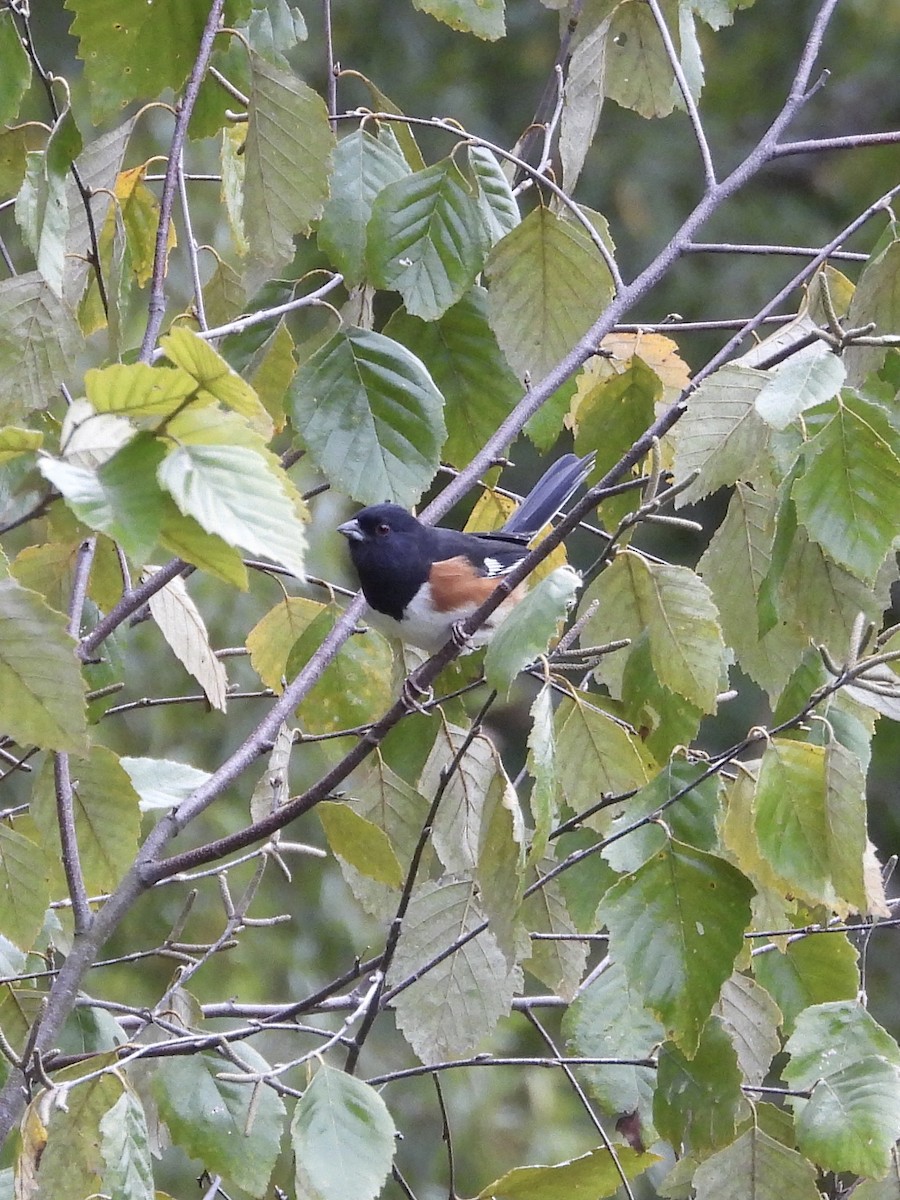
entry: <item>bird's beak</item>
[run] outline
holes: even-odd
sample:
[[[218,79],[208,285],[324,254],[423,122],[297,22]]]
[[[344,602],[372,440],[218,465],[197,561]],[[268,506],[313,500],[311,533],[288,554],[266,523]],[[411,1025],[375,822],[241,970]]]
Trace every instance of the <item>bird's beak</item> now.
[[[346,537],[349,541],[360,541],[364,540],[364,535],[357,520],[354,518],[338,526],[336,530]]]

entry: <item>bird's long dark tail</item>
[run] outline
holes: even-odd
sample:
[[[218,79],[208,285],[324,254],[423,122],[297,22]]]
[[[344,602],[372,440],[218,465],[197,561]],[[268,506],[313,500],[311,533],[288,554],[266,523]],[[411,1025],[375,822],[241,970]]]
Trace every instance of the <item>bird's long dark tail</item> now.
[[[587,477],[593,467],[594,455],[590,453],[582,458],[572,454],[564,455],[552,464],[502,528],[501,533],[522,536],[535,534],[557,514]]]

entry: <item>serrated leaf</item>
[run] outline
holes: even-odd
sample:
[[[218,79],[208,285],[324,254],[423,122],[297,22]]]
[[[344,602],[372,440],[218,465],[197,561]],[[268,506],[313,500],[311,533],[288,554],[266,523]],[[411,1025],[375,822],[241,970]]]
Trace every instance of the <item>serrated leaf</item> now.
[[[604,77],[604,89],[607,96],[626,108],[632,109],[645,118],[666,116],[672,111],[679,94],[674,84],[672,67],[655,18],[646,5],[627,2],[617,6],[612,15],[607,33],[607,44]]]
[[[31,79],[31,65],[16,27],[13,10],[5,10],[0,15],[0,63],[3,67],[0,71],[0,125],[13,124],[19,112],[19,106],[29,86]]]
[[[887,1173],[891,1165],[891,1153],[900,1132],[900,1068],[875,1055],[858,1060],[816,1082],[809,1101],[794,1101],[794,1107],[798,1110],[795,1122],[798,1142],[801,1149],[823,1169],[879,1177]]]
[[[591,364],[579,374],[572,418],[575,430],[575,451],[580,457],[591,451],[595,453],[594,477],[600,478],[614,465],[653,421],[656,405],[663,397],[663,384],[656,372],[635,354],[611,374],[604,374],[599,377]],[[633,496],[627,496],[624,502],[633,507]]]
[[[97,414],[87,400],[78,399],[69,404],[63,419],[60,435],[60,447],[66,461],[78,466],[98,469],[134,437],[134,427],[128,419],[110,414]]]
[[[897,438],[885,410],[877,405],[847,394],[829,422],[805,447],[806,469],[793,485],[792,492],[799,520],[833,560],[867,583],[872,583],[898,532],[897,512],[900,507],[900,458],[896,455]]]
[[[253,251],[264,264],[277,265],[293,257],[293,235],[308,232],[311,223],[321,215],[328,192],[328,174],[335,141],[329,124],[326,106],[320,96],[294,75],[250,51],[251,81],[245,158],[246,170],[243,211],[244,230]]]
[[[94,119],[98,121],[113,114],[130,100],[155,97],[168,86],[178,90],[196,56],[206,15],[201,8],[174,0],[162,0],[150,7],[142,0],[92,0],[88,3],[67,0],[66,8],[76,14],[71,31],[79,40],[79,57],[84,61]]]
[[[166,1059],[160,1062],[152,1078],[153,1092],[173,1140],[189,1155],[199,1159],[210,1172],[221,1174],[256,1198],[264,1196],[279,1151],[285,1112],[284,1105],[274,1089],[267,1087],[256,1089],[251,1086],[217,1078],[224,1068],[223,1059],[198,1053],[190,1057]],[[242,1044],[234,1047],[235,1054],[250,1072],[269,1071],[269,1064],[250,1046]],[[252,1123],[248,1122],[250,1102],[256,1106]]]
[[[523,963],[529,974],[543,983],[555,994],[567,1001],[573,1000],[582,981],[590,948],[588,942],[576,940],[577,930],[568,912],[564,895],[557,880],[552,880],[526,898],[522,906],[521,920],[531,935],[531,954]],[[546,938],[534,937],[535,934],[547,934]]]
[[[725,982],[716,1010],[733,1043],[744,1079],[751,1084],[762,1084],[767,1075],[773,1058],[780,1048],[778,1033],[782,1015],[776,1003],[765,989],[748,976],[736,972]]]
[[[308,627],[325,609],[324,605],[306,598],[286,596],[260,619],[247,636],[246,645],[250,653],[251,664],[265,685],[277,691],[282,690],[288,657],[293,646]]]
[[[137,849],[140,826],[139,798],[116,754],[105,747],[93,746],[88,757],[70,760],[70,770],[75,828],[84,880],[89,895],[112,891],[132,864]],[[31,811],[49,852],[60,858],[60,847],[52,763],[48,761],[36,782]]]
[[[583,638],[597,643],[620,638],[638,639],[646,629],[653,668],[661,683],[705,712],[714,712],[726,660],[718,613],[705,583],[689,568],[653,562],[630,550],[618,555],[585,595],[582,603],[585,608],[596,598],[601,607],[585,626]],[[615,695],[620,694],[625,655],[607,656],[598,671]]]
[[[783,1013],[785,1030],[790,1031],[799,1015],[812,1005],[855,998],[860,984],[857,952],[844,934],[830,933],[826,936],[812,936],[789,942],[783,953],[775,948],[755,955],[752,961],[754,975],[776,1002]]]
[[[812,1006],[799,1015],[794,1031],[784,1048],[791,1060],[784,1069],[784,1078],[794,1088],[805,1089],[813,1086],[817,1081],[871,1056],[878,1056],[900,1069],[900,1050],[894,1038],[878,1024],[860,1001],[855,999]]]
[[[196,381],[201,402],[215,399],[224,407],[246,417],[252,428],[267,441],[273,435],[273,423],[252,387],[233,370],[225,360],[209,344],[188,328],[181,326],[174,328],[160,340],[160,346],[169,360]]]
[[[777,367],[770,369],[770,378],[756,397],[757,413],[774,429],[783,430],[802,412],[837,395],[846,377],[846,370],[842,361],[824,342],[819,341],[798,351]]]
[[[660,1049],[654,1105],[654,1122],[659,1133],[674,1146],[684,1146],[702,1155],[732,1142],[738,1121],[746,1114],[747,1108],[741,1089],[742,1078],[734,1048],[720,1020],[712,1016],[704,1028],[696,1052],[689,1060],[678,1047],[668,1042]]]
[[[507,697],[515,679],[524,668],[546,652],[551,641],[558,633],[560,624],[575,601],[576,594],[581,585],[581,577],[572,567],[566,566],[556,569],[528,591],[524,598],[505,619],[490,643],[485,656],[485,673],[488,685]]]
[[[540,205],[491,250],[485,269],[489,284],[489,319],[501,347],[517,376],[530,375],[533,383],[543,378],[589,329],[613,295],[612,278],[599,251],[579,224],[558,217]]]
[[[468,150],[469,163],[478,191],[478,200],[483,220],[489,232],[491,246],[497,242],[519,224],[521,219],[515,195],[505,173],[493,152],[485,146],[469,145]]]
[[[627,792],[644,785],[654,776],[658,768],[639,740],[607,713],[597,708],[586,694],[576,693],[571,700],[561,704],[557,712],[557,760],[559,767],[559,786],[568,805],[576,811],[592,807],[601,794]]]
[[[504,0],[414,0],[414,8],[426,12],[456,30],[472,33],[479,37],[489,40],[496,40],[505,34],[504,7]]]
[[[282,722],[275,737],[265,770],[254,788],[250,801],[250,815],[253,822],[263,819],[279,809],[289,799],[289,772],[294,740],[294,732]]]
[[[158,470],[158,481],[172,496],[181,511],[197,520],[202,528],[253,554],[261,554],[284,566],[300,579],[304,577],[305,528],[297,516],[292,498],[284,491],[283,480],[271,472],[268,460],[261,454],[246,446],[222,444],[217,445],[181,444],[164,459]]]
[[[621,708],[615,711],[638,731],[647,750],[659,762],[665,761],[676,747],[691,744],[697,734],[704,714],[700,708],[661,683],[655,672],[651,650],[649,634],[645,633],[639,636],[628,651],[621,684],[622,693]]]
[[[423,364],[396,341],[374,332],[352,327],[340,331],[302,365],[291,386],[287,406],[293,423],[327,477],[349,495],[365,504],[392,500],[408,507],[416,502],[435,474],[445,433],[442,411],[443,399]]]
[[[375,286],[400,292],[408,312],[425,320],[435,320],[467,293],[483,266],[489,238],[476,201],[452,157],[417,172],[403,177],[384,187],[374,201],[368,226],[366,259],[368,276]]]
[[[742,670],[773,696],[781,691],[807,646],[808,638],[804,631],[785,621],[778,621],[763,633],[760,628],[759,605],[772,559],[772,546],[775,530],[775,498],[764,490],[751,488],[739,481],[732,496],[724,519],[697,565],[697,570],[710,588],[717,607],[726,641],[735,652]]]
[[[120,172],[116,179],[115,194],[118,204],[114,219],[120,220],[125,234],[130,271],[139,287],[144,287],[151,279],[156,250],[156,239],[160,218],[160,202],[144,182],[147,163],[130,170]],[[170,223],[167,233],[165,252],[167,261],[169,252],[177,245],[177,238],[174,224]]]
[[[399,888],[403,881],[403,871],[386,834],[381,828],[361,815],[347,804],[324,802],[317,805],[316,810],[323,825],[328,842],[333,852],[366,877],[391,888]]]
[[[136,560],[143,562],[155,546],[163,521],[165,499],[157,480],[157,472],[165,451],[161,443],[147,433],[140,433],[97,470],[48,457],[40,459],[38,465],[42,474],[59,489],[73,513],[89,527],[112,537]]]
[[[866,265],[860,277],[848,309],[847,327],[856,328],[873,322],[876,335],[896,335],[900,329],[900,240],[895,239],[877,247],[877,252]],[[855,386],[861,385],[869,374],[877,370],[885,359],[885,347],[847,346],[844,358],[848,373],[848,382]]]
[[[81,336],[71,314],[36,271],[0,281],[0,417],[0,421],[18,420],[24,413],[43,407],[73,371]]]
[[[298,1103],[291,1126],[291,1139],[296,1162],[296,1187],[298,1200],[373,1200],[379,1194],[393,1162],[396,1133],[394,1123],[382,1098],[372,1087],[348,1074],[328,1067],[323,1063]]]
[[[519,913],[524,885],[523,873],[525,829],[517,795],[499,757],[495,752],[495,773],[488,787],[481,822],[476,873],[481,903],[491,931],[510,965],[516,961]]]
[[[157,1194],[154,1185],[149,1133],[143,1107],[138,1097],[130,1088],[126,1088],[113,1106],[108,1110],[99,1123],[99,1130],[101,1138],[100,1149],[106,1168],[104,1176],[104,1190],[124,1200],[153,1200]]]
[[[754,805],[756,834],[761,851],[791,891],[813,903],[824,903],[845,915],[866,908],[863,872],[863,855],[866,847],[864,776],[856,758],[836,741],[824,747],[786,739],[773,739],[768,745],[761,764]]]
[[[434,823],[432,842],[445,868],[449,871],[465,872],[474,866],[478,860],[485,802],[489,788],[498,768],[495,749],[491,741],[485,736],[475,736],[467,745],[446,785]],[[467,731],[444,720],[436,736],[418,781],[418,791],[425,797],[434,796],[442,783],[443,772],[459,753],[467,739]]]
[[[102,1153],[100,1123],[123,1093],[123,1084],[115,1074],[108,1072],[66,1090],[66,1104],[49,1104],[46,1092],[42,1090],[30,1105],[23,1122],[30,1135],[26,1137],[28,1168],[22,1160],[18,1165],[18,1177],[21,1184],[23,1169],[31,1172],[27,1176],[32,1195],[52,1197],[56,1200],[81,1200],[104,1192],[106,1165]]]
[[[70,108],[67,104],[57,117],[43,153],[30,153],[27,157],[25,178],[16,200],[15,213],[25,241],[34,256],[38,272],[56,296],[62,298],[69,217],[66,183],[71,164],[82,149],[81,137]]]
[[[151,614],[171,650],[189,673],[197,680],[212,707],[224,712],[227,706],[226,700],[228,684],[227,674],[221,661],[214,656],[204,621],[196,605],[188,593],[184,580],[179,575],[150,597],[149,606]]]
[[[122,756],[120,764],[128,775],[135,790],[139,794],[141,811],[148,811],[174,808],[211,778],[210,774],[184,763],[163,759]]]
[[[119,413],[135,418],[154,416],[166,416],[175,411],[197,388],[196,381],[185,371],[168,367],[152,367],[143,363],[124,364],[116,363],[103,368],[92,368],[85,373],[85,390],[87,398],[97,413]]]
[[[377,137],[362,127],[338,141],[334,156],[330,198],[326,204],[317,232],[318,245],[330,256],[349,284],[358,283],[364,274],[367,227],[375,198],[389,184],[410,174],[410,169],[394,136],[389,127],[380,128]]]
[[[534,827],[528,857],[529,866],[541,859],[546,851],[557,810],[556,799],[557,784],[556,775],[556,744],[553,717],[552,691],[548,683],[538,692],[530,711],[532,722],[528,737],[528,751],[527,768],[534,781],[529,801],[532,823]]]
[[[579,24],[577,43],[574,45],[565,79],[563,104],[561,116],[559,149],[561,161],[563,186],[569,194],[573,192],[597,128],[605,96],[606,57],[610,19],[609,6],[603,6],[598,14],[588,9]]]
[[[692,1176],[697,1200],[717,1200],[725,1194],[734,1200],[819,1200],[820,1193],[816,1185],[816,1175],[813,1165],[801,1155],[754,1126],[731,1145],[722,1149],[699,1165]]]
[[[424,321],[399,309],[390,318],[384,332],[404,345],[423,363],[446,400],[444,414],[447,427],[447,438],[442,450],[442,459],[462,469],[503,421],[521,395],[521,385],[509,368],[487,320],[487,295],[483,288],[475,287],[436,321]]]
[[[744,876],[723,859],[674,840],[636,871],[612,887],[601,901],[600,912],[610,931],[610,951],[623,967],[631,985],[647,1007],[661,1018],[668,1038],[690,1057],[699,1046],[701,1031],[743,944],[743,933],[749,924],[752,887]]]
[[[557,1200],[561,1197],[578,1200],[614,1194],[621,1184],[623,1174],[629,1180],[640,1174],[659,1160],[657,1155],[646,1152],[641,1153],[628,1147],[616,1144],[614,1152],[606,1148],[598,1148],[568,1161],[547,1165],[533,1165],[515,1168],[491,1183],[478,1194],[475,1200]]]
[[[769,429],[756,410],[756,398],[768,379],[764,373],[742,365],[730,364],[721,368],[702,383],[689,399],[686,413],[677,426],[674,472],[676,482],[683,482],[696,470],[699,476],[676,499],[677,506],[695,502],[725,486],[754,479],[754,464],[768,447]]]
[[[3,731],[23,745],[33,743],[45,748],[63,751],[82,751],[86,745],[86,730],[83,681],[75,655],[75,643],[67,631],[65,617],[48,607],[40,595],[22,587],[12,578],[0,579],[0,694],[4,699],[1,707]]]
[[[0,927],[11,941],[23,951],[30,951],[42,927],[49,900],[49,890],[45,857],[41,848],[16,830],[3,823],[0,827]]]
[[[486,929],[437,963],[407,988],[397,994],[393,1001],[397,1025],[422,1062],[440,1061],[470,1053],[481,1040],[492,1032],[501,1018],[509,1013],[513,996],[521,989],[522,979],[518,968],[510,969],[492,934]],[[471,878],[447,875],[439,882],[424,882],[414,889],[388,979],[391,988],[427,965],[483,922]]]

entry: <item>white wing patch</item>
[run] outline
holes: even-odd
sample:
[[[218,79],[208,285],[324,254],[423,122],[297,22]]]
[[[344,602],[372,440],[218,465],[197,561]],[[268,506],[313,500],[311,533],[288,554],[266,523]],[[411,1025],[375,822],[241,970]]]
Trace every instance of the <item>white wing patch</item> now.
[[[503,575],[509,572],[516,563],[504,563],[500,560],[496,558],[488,556],[483,559],[486,576],[491,577]]]

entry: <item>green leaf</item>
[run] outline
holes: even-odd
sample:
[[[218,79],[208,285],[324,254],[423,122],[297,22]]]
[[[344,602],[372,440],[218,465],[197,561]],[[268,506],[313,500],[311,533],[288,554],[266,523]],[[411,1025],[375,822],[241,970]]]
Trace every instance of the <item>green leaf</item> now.
[[[161,443],[146,432],[138,435],[97,470],[63,460],[41,458],[38,464],[42,474],[62,493],[67,505],[78,518],[91,528],[109,535],[121,544],[127,553],[139,562],[144,563],[158,541],[163,518],[165,499],[157,480],[157,473],[165,452]]]
[[[367,256],[368,276],[377,287],[401,292],[408,313],[433,321],[464,296],[483,267],[489,237],[476,201],[452,157],[424,169],[399,179],[383,188],[372,204],[372,214],[368,226]]]
[[[322,676],[301,702],[297,711],[307,728],[314,732],[333,732],[370,722],[374,714],[384,711],[394,698],[391,689],[391,650],[386,640],[372,631],[368,636],[352,638],[342,645]],[[285,675],[291,679],[303,668],[317,650],[340,614],[338,609],[330,607],[318,616],[300,636],[291,651],[285,667]]]
[[[702,1156],[731,1142],[738,1123],[746,1114],[748,1107],[741,1090],[742,1078],[734,1048],[720,1020],[712,1016],[705,1026],[695,1054],[689,1060],[678,1047],[668,1042],[664,1043],[659,1054],[656,1091],[654,1099],[654,1121],[660,1135],[674,1146],[684,1146]]]
[[[393,999],[397,1026],[422,1062],[440,1061],[469,1054],[510,1011],[513,997],[523,986],[520,969],[510,967],[492,934],[486,929],[437,963]],[[388,977],[388,987],[393,987],[416,973],[484,922],[472,879],[448,874],[439,882],[423,882],[414,890]]]
[[[897,454],[898,440],[885,411],[880,406],[847,393],[830,421],[805,447],[806,468],[792,488],[798,519],[832,559],[871,585],[900,528],[896,515],[900,506],[900,459]]]
[[[318,246],[328,254],[349,285],[360,282],[364,275],[367,228],[374,200],[387,185],[410,174],[410,170],[390,126],[379,127],[377,137],[362,127],[338,141],[335,152],[331,186],[331,197],[326,204],[317,233]]]
[[[106,1167],[104,1178],[104,1190],[125,1200],[153,1200],[157,1194],[154,1185],[149,1133],[146,1119],[139,1097],[127,1087],[113,1106],[108,1110],[99,1123],[101,1139],[100,1148]]]
[[[640,995],[630,985],[620,964],[612,961],[608,968],[591,981],[564,1013],[562,1026],[570,1051],[576,1056],[606,1058],[650,1059],[665,1035],[661,1024],[643,1005]],[[623,1112],[637,1112],[643,1129],[648,1131],[648,1141],[654,1137],[652,1114],[656,1075],[654,1066],[623,1065],[579,1066],[578,1073],[586,1080],[588,1089],[608,1115],[618,1115]]]
[[[485,146],[469,145],[468,150],[469,163],[478,191],[478,200],[483,220],[489,232],[492,246],[519,224],[521,219],[516,199],[508,179],[493,152]]]
[[[322,1064],[297,1105],[291,1127],[292,1148],[295,1156],[297,1196],[307,1200],[373,1200],[379,1194],[393,1162],[397,1130],[381,1095],[361,1080]]]
[[[67,631],[65,618],[47,606],[40,595],[22,587],[12,578],[0,579],[0,694],[7,698],[3,706],[3,726],[6,734],[25,746],[32,743],[45,748],[63,751],[83,751],[86,745],[86,728],[84,704],[84,687],[75,653],[75,643]]]
[[[641,787],[653,777],[658,768],[637,737],[633,736],[622,724],[594,705],[594,697],[574,692],[571,700],[563,701],[557,712],[557,761],[559,765],[559,785],[568,805],[576,811],[592,807],[603,793],[616,794]]]
[[[531,935],[531,954],[523,963],[529,974],[543,983],[555,994],[567,1001],[573,1000],[584,977],[590,947],[588,942],[576,940],[577,930],[569,914],[559,880],[551,880],[524,900],[521,910],[521,922]],[[547,938],[533,937],[545,933]]]
[[[26,412],[42,408],[74,370],[75,359],[81,339],[72,315],[36,271],[0,281],[0,422],[16,421]]]
[[[206,14],[202,7],[177,0],[160,0],[149,7],[144,0],[66,0],[66,10],[76,13],[71,32],[79,39],[78,54],[85,64],[85,73],[91,98],[92,117],[98,122],[113,115],[131,100],[154,98],[167,87],[178,90],[196,57]]]
[[[809,1006],[856,997],[860,983],[857,952],[844,934],[830,933],[825,936],[811,936],[789,943],[783,952],[774,948],[755,955],[752,961],[754,975],[773,997],[784,1015],[784,1027],[791,1031],[798,1016]]]
[[[696,1052],[705,1023],[743,945],[743,934],[749,923],[752,886],[744,876],[723,859],[673,840],[638,870],[612,887],[601,901],[600,912],[610,931],[610,952],[622,965],[631,985],[647,1007],[661,1018],[668,1036],[688,1057]]]
[[[784,1070],[784,1078],[793,1088],[802,1089],[810,1088],[820,1079],[827,1079],[830,1074],[840,1071],[870,1056],[879,1056],[896,1067],[900,1067],[900,1048],[893,1037],[877,1023],[858,999],[813,1005],[799,1015],[795,1028],[785,1048],[791,1059]]]
[[[298,578],[304,578],[305,527],[296,514],[294,499],[286,493],[283,480],[271,470],[267,457],[245,446],[222,444],[217,445],[181,444],[164,459],[158,470],[159,483],[170,493],[181,512],[194,518],[205,531],[220,535],[228,544],[238,546],[252,554],[261,554],[283,565]]]
[[[286,596],[260,619],[247,636],[246,645],[250,653],[251,664],[266,686],[278,691],[282,690],[289,655],[296,642],[313,621],[325,610],[325,606],[307,598]]]
[[[293,235],[309,232],[312,222],[321,216],[327,196],[330,159],[335,144],[325,104],[320,96],[294,75],[250,51],[251,81],[248,129],[245,150],[246,172],[243,211],[244,228],[252,249],[263,264],[276,266],[293,258]]]
[[[542,379],[588,330],[613,296],[613,283],[605,262],[582,226],[555,215],[540,205],[492,249],[485,268],[489,284],[489,321],[508,360],[518,377],[529,373],[533,384]]]
[[[582,604],[585,609],[595,598],[601,602],[597,615],[586,623],[583,638],[600,642],[621,638],[638,639],[646,629],[653,669],[662,684],[705,712],[714,712],[724,672],[726,652],[715,606],[707,585],[689,568],[650,561],[630,550],[618,555],[585,595]],[[625,659],[622,654],[605,658],[599,672],[614,694],[620,694]]]
[[[30,951],[43,925],[45,913],[50,900],[45,855],[39,846],[14,829],[3,823],[0,827],[0,925],[5,935],[22,950]]]
[[[495,772],[488,787],[481,819],[476,875],[481,903],[492,933],[510,965],[516,960],[519,913],[524,885],[523,877],[525,829],[517,795],[496,751],[494,758]]]
[[[322,802],[316,808],[332,851],[366,877],[391,888],[399,888],[403,881],[403,871],[386,834],[379,826],[368,820],[345,803]]]
[[[102,1152],[101,1124],[106,1115],[123,1094],[123,1084],[115,1074],[108,1072],[66,1090],[65,1106],[50,1103],[46,1092],[42,1090],[29,1107],[24,1120],[24,1128],[40,1130],[40,1151],[32,1156],[34,1194],[60,1200],[79,1200],[106,1192],[106,1165]]]
[[[20,456],[31,452],[39,448],[43,443],[43,434],[39,431],[34,431],[13,426],[6,426],[0,429],[0,466]]]
[[[563,1196],[569,1200],[586,1200],[615,1193],[621,1184],[623,1174],[630,1180],[660,1160],[657,1155],[646,1152],[641,1153],[626,1146],[616,1145],[614,1152],[606,1148],[598,1148],[573,1159],[549,1165],[532,1165],[515,1168],[491,1183],[479,1193],[475,1200],[559,1200]]]
[[[211,778],[209,773],[183,763],[164,759],[123,756],[120,761],[140,799],[141,812],[175,807]]]
[[[760,770],[755,801],[755,827],[760,850],[791,891],[812,903],[824,903],[845,915],[852,911],[866,911],[867,905],[863,876],[863,854],[866,843],[864,779],[858,760],[836,741],[825,747],[777,737],[768,743]]]
[[[532,724],[528,736],[528,750],[527,769],[534,780],[529,800],[531,819],[534,826],[528,858],[529,866],[541,859],[546,851],[557,812],[556,794],[557,788],[556,743],[553,719],[553,702],[551,685],[545,684],[538,693],[530,710]]]
[[[878,1058],[868,1058],[857,1062],[816,1084],[810,1099],[796,1117],[798,1143],[802,1150],[826,1170],[882,1177],[889,1171],[892,1163],[891,1152],[900,1131],[900,1070]]]
[[[775,530],[775,497],[764,489],[755,489],[739,482],[732,496],[724,519],[697,565],[697,570],[709,587],[717,607],[726,641],[735,650],[740,668],[773,697],[782,691],[808,643],[808,636],[793,624],[779,620],[763,633],[760,628],[759,607],[772,559],[772,547]]]
[[[757,413],[774,429],[783,430],[802,412],[837,395],[846,377],[846,370],[842,360],[824,342],[818,341],[792,355],[783,364],[769,370],[770,378],[756,397]]]
[[[417,501],[434,476],[445,434],[442,412],[443,398],[422,363],[399,343],[372,331],[351,327],[339,332],[299,368],[286,403],[293,424],[332,484],[364,504],[392,500],[408,507]]]
[[[622,708],[615,711],[640,733],[642,742],[657,761],[665,761],[676,747],[689,745],[697,735],[703,715],[702,710],[662,684],[654,670],[649,634],[645,631],[634,642],[628,652],[622,679]]]
[[[160,1060],[152,1077],[153,1092],[173,1141],[192,1157],[198,1158],[211,1173],[221,1174],[234,1185],[257,1197],[264,1196],[279,1152],[285,1109],[274,1089],[218,1079],[225,1066],[223,1059],[209,1055],[198,1054],[189,1057]],[[270,1065],[246,1043],[233,1047],[234,1053],[249,1072],[267,1072]],[[253,1119],[249,1120],[251,1103],[255,1105]],[[229,1071],[240,1069],[229,1063]]]
[[[186,372],[177,368],[153,367],[143,363],[124,364],[117,363],[101,368],[92,368],[85,373],[85,394],[97,413],[119,413],[134,418],[157,416],[167,416],[179,408],[190,395],[197,390],[196,381]]]
[[[654,420],[655,406],[662,398],[663,386],[659,376],[637,356],[633,356],[620,370],[599,379],[585,371],[579,376],[579,397],[574,415],[575,427],[575,452],[581,456],[594,450],[596,457],[593,475],[600,478],[615,464]]]
[[[638,794],[613,810],[616,814],[608,832],[614,835],[658,809],[684,788],[694,784],[687,793],[667,808],[661,818],[665,826],[652,821],[607,846],[602,853],[605,860],[619,873],[634,871],[664,846],[669,832],[680,840],[704,850],[713,850],[717,844],[716,818],[719,807],[719,780],[714,776],[695,783],[704,772],[704,764],[687,761],[683,758],[673,758]]]
[[[767,381],[765,373],[737,364],[729,364],[714,373],[690,396],[685,415],[677,426],[674,472],[676,482],[683,482],[696,470],[699,477],[677,496],[677,506],[695,502],[719,489],[740,480],[753,482],[756,477],[755,464],[768,448],[769,430],[756,410],[756,398]]]
[[[472,33],[479,37],[489,40],[495,40],[504,36],[505,31],[504,12],[504,0],[414,0],[414,8],[429,13],[455,30]]]
[[[464,872],[474,867],[479,858],[483,819],[487,794],[498,769],[496,749],[486,736],[477,736],[468,741],[467,731],[444,720],[435,738],[418,780],[418,790],[423,796],[432,797],[440,786],[445,787],[432,832],[433,846],[447,871]],[[460,755],[458,764],[445,786],[442,779],[447,766]]]
[[[866,264],[853,295],[847,315],[847,327],[854,328],[874,322],[876,335],[896,335],[900,330],[900,238],[875,247],[878,252]],[[886,348],[851,345],[846,348],[844,359],[848,374],[848,382],[855,386],[861,385],[869,375],[879,369],[885,358]]]
[[[174,328],[160,340],[160,346],[168,359],[196,382],[201,402],[218,401],[224,408],[232,410],[247,418],[252,428],[267,440],[273,435],[273,423],[252,387],[233,370],[224,359],[210,345],[188,328],[180,326]]]
[[[603,84],[606,96],[646,118],[667,116],[673,109],[679,94],[674,82],[671,64],[655,18],[647,6],[628,0],[614,9],[606,34],[606,57]]]
[[[88,758],[71,760],[70,768],[76,836],[78,841],[81,864],[88,894],[112,892],[132,863],[137,849],[140,826],[139,798],[116,754],[103,746],[93,746]],[[31,811],[49,853],[60,856],[60,846],[52,763],[48,760],[36,784]]]
[[[447,438],[442,450],[443,459],[460,468],[465,466],[504,420],[521,395],[521,385],[509,368],[487,320],[487,293],[481,287],[475,287],[436,321],[424,321],[399,309],[390,318],[383,332],[408,348],[424,365],[444,397]]]
[[[767,991],[752,979],[736,972],[724,985],[716,1011],[731,1038],[744,1079],[747,1083],[761,1085],[766,1078],[773,1058],[780,1048],[780,1040],[777,1032],[783,1017],[777,1005]]]
[[[581,585],[581,577],[572,567],[564,566],[556,569],[528,591],[523,599],[504,620],[488,647],[485,657],[485,673],[489,686],[506,696],[519,673],[528,665],[547,652],[550,642],[559,633],[559,626],[574,602],[576,594]]]
[[[812,1164],[800,1154],[777,1141],[758,1128],[753,1127],[732,1144],[706,1159],[694,1172],[693,1179],[697,1200],[717,1200],[726,1195],[732,1200],[819,1200],[820,1193],[816,1184],[816,1173]]]
[[[31,66],[17,29],[13,13],[8,9],[0,13],[0,125],[8,125],[14,123],[19,113],[19,106],[30,84],[31,78]]]

